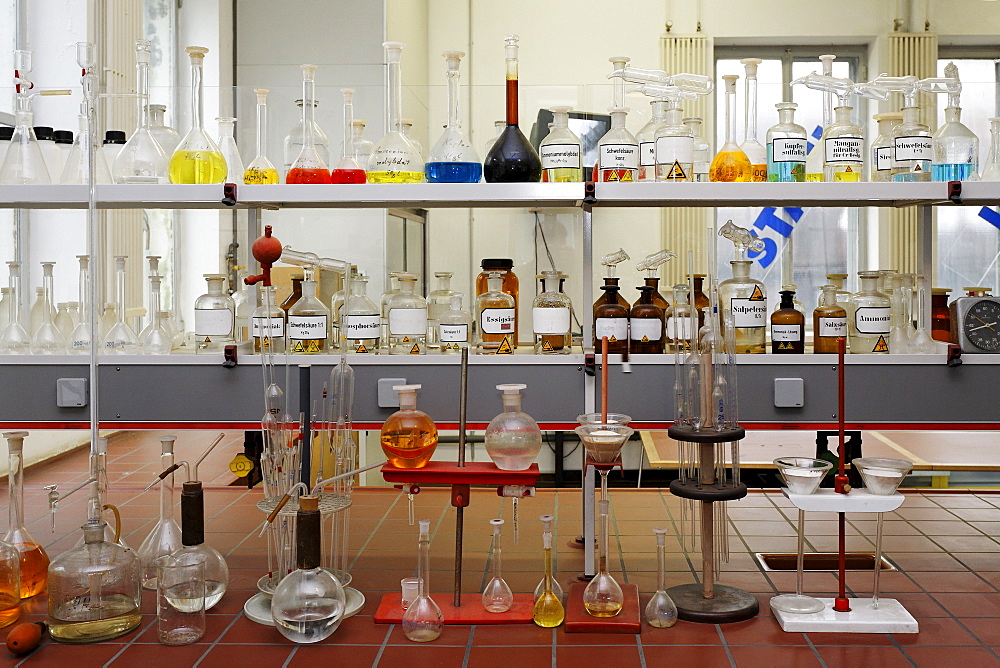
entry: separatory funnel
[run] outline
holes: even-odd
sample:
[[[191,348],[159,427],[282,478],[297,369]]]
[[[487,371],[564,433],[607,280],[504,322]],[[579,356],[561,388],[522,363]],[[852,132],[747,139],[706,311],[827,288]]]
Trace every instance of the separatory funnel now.
[[[540,158],[531,144],[520,130],[518,124],[518,35],[508,35],[505,39],[506,86],[506,126],[493,143],[485,159],[483,171],[486,182],[537,182],[541,180],[542,168]]]
[[[400,66],[401,52],[405,45],[400,42],[384,42],[386,65],[386,89],[388,131],[375,145],[366,167],[367,179],[369,183],[421,183],[424,178],[424,164],[419,148],[402,133],[402,82]]]
[[[192,127],[177,146],[169,161],[169,178],[171,183],[180,184],[200,184],[223,183],[227,175],[227,165],[219,147],[206,132],[204,123],[203,86],[203,62],[209,48],[194,46],[190,46],[185,49],[191,61],[191,93]]]
[[[482,594],[482,601],[484,609],[491,613],[501,613],[509,611],[513,603],[513,594],[510,588],[502,577],[501,560],[501,528],[504,523],[504,519],[491,519],[490,523],[492,527],[493,535],[492,561],[493,569],[493,576],[487,583]]]
[[[438,183],[478,183],[482,176],[482,166],[478,155],[462,129],[460,115],[460,73],[459,68],[461,59],[466,53],[459,51],[447,51],[442,54],[446,61],[448,90],[447,101],[448,116],[446,128],[431,150],[425,168],[426,181]]]
[[[541,432],[535,420],[521,410],[521,391],[528,387],[523,384],[502,384],[495,387],[503,393],[504,411],[495,417],[490,423],[485,433],[485,446],[488,454],[499,469],[515,471],[527,470],[538,456],[542,443]]]

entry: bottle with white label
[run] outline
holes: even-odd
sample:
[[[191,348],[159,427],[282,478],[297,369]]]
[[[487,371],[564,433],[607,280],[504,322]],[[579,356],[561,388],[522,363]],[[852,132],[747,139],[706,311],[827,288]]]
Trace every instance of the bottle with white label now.
[[[849,340],[851,353],[889,353],[889,337],[891,326],[891,300],[884,294],[878,291],[877,286],[880,274],[876,271],[863,271],[858,273],[861,290],[852,295],[849,323]]]
[[[781,290],[780,308],[771,314],[770,320],[771,324],[772,354],[804,354],[805,336],[805,315],[796,308],[793,300],[795,292],[791,290]]]
[[[225,345],[234,343],[235,301],[225,292],[224,285],[227,276],[219,274],[206,274],[205,278],[208,286],[208,292],[199,297],[195,302],[195,336],[197,353],[215,353],[221,351]]]
[[[631,308],[629,325],[630,335],[629,349],[631,354],[663,354],[665,345],[664,328],[665,315],[663,309],[653,303],[652,296],[654,290],[651,286],[645,285],[637,288],[640,292],[639,301]]]
[[[265,286],[259,285],[261,305],[254,310],[251,317],[250,329],[255,353],[280,353],[284,352],[285,313],[281,308],[276,296],[276,287],[271,285]]]
[[[671,99],[667,104],[664,124],[656,131],[656,181],[689,182],[693,181],[694,163],[694,138],[690,128],[683,121],[683,112],[680,99]]]
[[[690,293],[690,287],[686,284],[677,284],[672,287],[672,296],[673,304],[666,315],[665,324],[666,349],[670,351],[686,351],[691,349],[692,313],[689,299]]]
[[[821,286],[820,305],[814,310],[813,317],[814,340],[813,353],[838,353],[838,338],[848,338],[847,312],[843,305],[838,303],[838,288],[835,284]]]
[[[387,305],[388,321],[389,354],[412,355],[426,353],[427,318],[428,311],[425,299],[414,292],[418,275],[411,273],[398,273],[399,291],[390,298]]]
[[[862,128],[852,122],[851,115],[853,108],[849,106],[837,106],[834,111],[834,121],[823,136],[824,181],[829,182],[856,182],[863,181],[864,155],[864,137]]]
[[[869,169],[870,181],[875,182],[888,182],[892,180],[892,153],[893,147],[892,132],[895,126],[902,121],[902,114],[896,112],[875,114],[873,118],[877,123],[879,135],[872,143],[870,148],[871,164]]]
[[[651,109],[651,118],[635,135],[638,142],[640,155],[639,180],[651,182],[656,181],[656,155],[655,151],[656,133],[665,123],[665,117],[667,101],[658,99],[650,101]]]
[[[460,354],[462,349],[469,347],[473,332],[473,319],[471,314],[463,309],[463,295],[459,293],[454,293],[450,300],[450,309],[440,316],[438,324],[438,339],[440,343],[441,352],[447,354]]]
[[[289,351],[294,354],[318,354],[328,352],[330,310],[317,298],[317,282],[308,278],[302,281],[302,297],[289,309],[286,326]]]
[[[794,122],[794,112],[798,105],[791,102],[783,102],[775,105],[779,116],[779,122],[768,130],[766,135],[767,153],[767,182],[804,182],[806,169],[807,139],[805,128]]]
[[[896,182],[918,182],[931,180],[931,166],[933,158],[933,140],[928,126],[920,121],[921,108],[917,106],[909,106],[902,109],[903,120],[892,129],[893,150],[892,161],[892,180]]]
[[[582,166],[582,144],[580,138],[568,128],[568,115],[572,108],[567,106],[549,108],[553,115],[553,122],[549,134],[540,142],[539,151],[543,173],[542,182],[581,182],[583,173]]]
[[[735,260],[730,262],[733,270],[733,277],[722,281],[718,286],[719,303],[722,310],[731,310],[735,332],[735,353],[766,353],[767,311],[767,300],[765,287],[762,282],[750,277],[751,260]]]
[[[477,343],[480,353],[509,353],[516,347],[515,330],[516,307],[514,297],[502,291],[504,272],[490,271],[487,276],[487,290],[476,297],[476,313],[478,326]]]
[[[693,176],[692,180],[696,182],[709,182],[709,169],[712,158],[712,153],[710,144],[702,135],[702,129],[703,119],[695,117],[683,118],[683,123],[690,129],[693,137]]]
[[[438,333],[438,325],[440,316],[450,308],[451,298],[456,292],[450,288],[453,272],[435,272],[434,276],[438,286],[428,294],[427,302],[428,306],[428,322],[427,345],[429,350],[435,350],[441,347],[437,339]]]
[[[544,271],[542,281],[544,290],[535,297],[532,306],[532,323],[534,335],[534,354],[569,354],[571,350],[571,302],[568,296],[560,291],[561,271]]]
[[[330,328],[330,341],[329,348],[330,352],[338,350],[343,337],[341,330],[341,318],[344,312],[344,302],[346,295],[341,275],[342,287],[331,297],[330,304],[331,319]],[[350,270],[350,282],[353,282],[357,276],[357,269],[356,265],[351,265]]]
[[[380,335],[380,346],[383,351],[388,352],[389,343],[388,328],[388,303],[391,298],[399,292],[399,287],[398,276],[403,272],[388,272],[388,288],[381,294],[380,307],[381,324]]]
[[[608,347],[609,354],[620,354],[627,351],[628,339],[628,325],[629,309],[618,302],[618,284],[600,286],[606,293],[605,302],[596,307],[594,314],[594,350],[599,353],[602,349],[602,338],[607,337],[609,342]]]
[[[639,148],[637,139],[625,126],[627,113],[630,109],[623,107],[614,107],[609,109],[611,120],[611,129],[600,139],[598,149],[598,180],[602,182],[637,182],[639,175]]]
[[[352,279],[346,313],[342,317],[340,349],[343,353],[362,354],[376,354],[379,344],[381,318],[379,309],[372,300],[368,298],[366,293],[368,280],[368,276],[358,275]]]

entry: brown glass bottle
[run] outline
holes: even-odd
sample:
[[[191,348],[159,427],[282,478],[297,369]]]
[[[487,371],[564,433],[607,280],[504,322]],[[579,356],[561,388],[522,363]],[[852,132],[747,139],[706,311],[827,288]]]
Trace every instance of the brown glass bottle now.
[[[617,303],[627,309],[631,308],[631,304],[620,294],[619,277],[604,277],[604,286],[613,286],[617,289],[614,293]],[[608,299],[612,293],[607,290],[598,297],[593,306],[595,315],[597,309],[600,305],[608,303]]]
[[[304,278],[302,275],[291,276],[292,291],[286,299],[281,303],[280,308],[286,313],[286,321],[288,311],[293,305],[301,299],[302,295],[302,282]]]
[[[483,271],[476,277],[475,288],[477,297],[488,291],[488,277],[490,272],[504,272],[503,277],[501,291],[513,297],[514,301],[515,318],[512,344],[517,345],[519,341],[518,334],[519,280],[512,270],[514,260],[506,258],[489,258],[482,260],[481,266]]]
[[[669,309],[669,304],[665,298],[659,293],[658,289],[659,277],[646,277],[644,280],[644,285],[652,288],[651,299],[652,299],[652,303],[660,308],[665,312]],[[643,297],[640,293],[640,298],[634,303],[638,305]]]
[[[931,305],[931,339],[952,343],[951,336],[951,318],[948,303],[948,297],[951,290],[947,288],[932,288]]]
[[[608,336],[609,341],[608,350],[609,354],[626,352],[628,344],[628,327],[629,309],[619,303],[617,293],[619,289],[617,285],[605,285],[600,288],[606,292],[607,301],[595,309],[594,318],[594,350],[599,353],[602,349],[602,337]]]
[[[705,309],[710,308],[710,301],[703,290],[703,284],[707,274],[696,274],[692,274],[694,285],[694,293],[692,296],[692,303],[698,314],[699,324],[699,329],[704,325]]]
[[[842,288],[834,284],[821,286],[820,304],[814,311],[813,317],[814,333],[814,353],[838,353],[838,338],[847,338],[848,334],[847,315],[846,311],[837,301],[838,293],[842,292]]]
[[[640,298],[631,309],[629,326],[630,332],[630,353],[637,354],[662,354],[665,348],[664,333],[664,310],[652,301],[656,289],[648,284],[637,288],[640,292]]]
[[[791,290],[780,290],[781,300],[779,310],[772,313],[770,319],[771,325],[772,347],[771,352],[775,354],[804,354],[804,328],[805,316],[794,307],[794,299],[795,292]]]

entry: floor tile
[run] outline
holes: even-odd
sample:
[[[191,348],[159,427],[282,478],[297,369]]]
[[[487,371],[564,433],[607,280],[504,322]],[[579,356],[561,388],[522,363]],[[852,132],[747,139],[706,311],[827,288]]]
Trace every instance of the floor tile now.
[[[432,643],[410,643],[406,645],[393,645],[385,647],[379,661],[378,666],[386,668],[397,668],[403,666],[407,668],[452,668],[462,665],[466,651],[466,647],[441,646],[436,641]]]
[[[577,646],[557,646],[556,651],[556,661],[559,666],[586,666],[595,664],[595,647]],[[640,660],[638,647],[635,643],[635,637],[630,635],[633,642],[629,645],[614,648],[614,666],[638,666]]]
[[[940,592],[982,592],[997,593],[996,588],[975,573],[956,572],[942,573],[914,572],[908,576],[926,591],[931,593]]]
[[[909,668],[913,666],[901,650],[895,647],[851,646],[845,645],[843,646],[823,646],[817,647],[819,654],[829,668],[857,668],[862,666],[884,668]]]
[[[199,664],[207,668],[270,668],[283,665],[290,655],[298,646],[286,640],[283,645],[274,645],[220,644],[213,647],[204,655]]]
[[[917,620],[919,627],[919,634],[893,634],[894,641],[903,646],[969,646],[980,645],[979,641],[960,624],[952,618],[922,618]]]
[[[727,644],[732,645],[803,645],[807,642],[804,633],[788,633],[782,630],[774,619],[757,617],[746,621],[720,625]]]
[[[126,647],[109,665],[113,668],[128,668],[138,666],[145,668],[161,667],[166,668],[175,668],[179,666],[192,666],[209,650],[205,644],[196,644],[173,647],[169,647],[159,644],[140,644],[136,643]]]
[[[475,646],[494,645],[551,645],[553,641],[553,629],[539,627],[533,624],[486,625],[477,625],[474,631],[473,642]]]
[[[553,657],[553,648],[549,645],[542,647],[506,647],[499,651],[494,647],[486,647],[476,646],[472,647],[469,656],[468,668],[510,668],[514,667],[525,668],[551,665]]]
[[[982,648],[964,647],[960,648],[950,647],[907,647],[903,650],[919,667],[952,666],[959,666],[981,668],[985,668],[993,666],[1000,666],[1000,660],[997,655],[986,649]]]
[[[646,666],[703,666],[709,668],[714,668],[731,665],[725,649],[720,646],[687,646],[680,644],[672,646],[663,645],[659,646],[651,646],[646,644],[644,639],[642,650],[645,660]]]
[[[813,648],[805,647],[775,646],[730,646],[730,651],[738,668],[760,668],[764,666],[781,666],[781,668],[810,668],[822,666]]]
[[[1000,618],[1000,593],[994,594],[978,594],[972,595],[960,593],[937,593],[932,595],[948,612],[957,617],[989,617]]]
[[[288,668],[313,668],[326,665],[355,666],[372,666],[380,648],[379,645],[354,645],[341,643],[332,637],[325,641],[310,645],[300,645],[295,653],[287,664]]]

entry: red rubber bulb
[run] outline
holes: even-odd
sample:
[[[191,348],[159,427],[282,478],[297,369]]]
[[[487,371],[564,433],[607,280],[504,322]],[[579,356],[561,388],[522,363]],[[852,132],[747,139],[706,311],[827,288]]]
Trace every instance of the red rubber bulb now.
[[[253,242],[251,249],[253,257],[262,265],[270,266],[278,261],[282,253],[282,246],[279,240],[271,235],[272,228],[269,225],[265,227],[264,235]]]
[[[6,647],[13,654],[17,656],[22,656],[27,654],[34,650],[40,643],[47,629],[46,625],[42,622],[36,622],[34,623],[23,623],[16,626],[8,633],[6,640]]]

